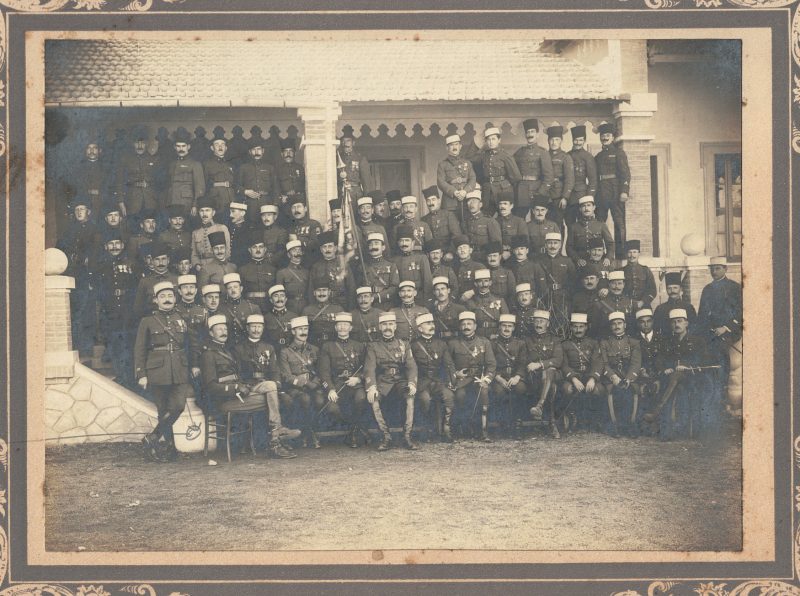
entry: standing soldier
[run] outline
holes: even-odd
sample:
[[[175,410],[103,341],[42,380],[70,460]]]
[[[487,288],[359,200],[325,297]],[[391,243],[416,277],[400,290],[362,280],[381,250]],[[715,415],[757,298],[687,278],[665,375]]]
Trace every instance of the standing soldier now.
[[[522,179],[517,188],[516,204],[514,208],[514,214],[525,220],[537,197],[549,198],[550,189],[553,182],[553,168],[548,151],[537,145],[537,137],[539,129],[538,119],[532,118],[522,122],[524,128],[527,145],[519,148],[514,154],[514,158],[521,174]]]
[[[204,304],[196,304],[196,298],[198,291],[196,275],[189,274],[177,277],[177,286],[180,300],[176,301],[175,310],[184,320],[187,326],[188,342],[188,364],[190,372],[190,379],[196,391],[200,391],[200,381],[202,352],[207,336],[207,327],[206,323],[209,311]],[[215,313],[219,303],[219,286],[207,289],[217,289],[215,301]]]
[[[593,318],[594,314],[600,312],[601,308],[596,304],[607,295],[608,291],[606,288],[605,293],[601,295],[599,285],[600,278],[598,270],[594,264],[590,263],[577,270],[577,277],[582,287],[572,295],[572,312],[586,313],[588,318],[588,332],[590,336],[595,338],[599,335],[594,331],[598,324]]]
[[[398,297],[401,305],[390,310],[396,315],[396,324],[395,337],[409,342],[417,337],[417,329],[416,320],[418,316],[429,313],[428,309],[422,306],[415,304],[417,293],[415,282],[411,281],[400,281],[398,288]]]
[[[299,239],[289,241],[286,245],[286,249],[289,259],[287,266],[279,270],[276,276],[276,282],[285,288],[285,291],[288,298],[288,308],[294,312],[302,312],[305,306],[309,280],[309,271],[302,265],[303,257],[303,246]]]
[[[358,448],[361,437],[368,439],[367,433],[362,429],[360,424],[366,404],[366,392],[364,386],[364,363],[366,348],[365,344],[350,338],[352,326],[352,314],[344,312],[336,313],[335,324],[335,337],[323,344],[319,355],[319,374],[323,390],[327,392],[328,406],[328,413],[341,420],[340,402],[349,402],[350,411],[348,431],[345,442],[352,448]]]
[[[248,156],[249,142],[243,138],[243,128],[237,124],[232,129],[232,137],[228,143],[229,147],[228,154],[235,169],[238,172]]]
[[[456,251],[457,260],[453,262],[457,279],[457,285],[456,287],[460,294],[457,298],[460,302],[465,302],[474,296],[474,275],[477,270],[485,268],[482,264],[472,259],[473,248],[467,235],[463,235],[455,238],[453,244]]]
[[[269,310],[264,312],[265,318],[265,332],[270,343],[276,346],[280,350],[291,342],[292,336],[290,324],[291,320],[298,316],[295,312],[287,308],[287,296],[286,291],[283,285],[277,284],[268,289],[269,300],[272,306]]]
[[[638,262],[640,251],[640,240],[630,240],[626,242],[625,248],[627,259],[627,263],[623,269],[625,276],[625,286],[628,294],[633,299],[637,309],[645,308],[650,308],[653,301],[657,294],[657,290],[653,274],[649,267],[642,265]]]
[[[248,233],[252,228],[250,223],[245,220],[247,209],[245,204],[238,201],[232,201],[229,206],[229,210],[230,216],[228,225],[230,240],[230,260],[239,267],[249,259],[248,250]]]
[[[226,260],[230,253],[230,234],[228,228],[223,224],[214,222],[216,210],[214,201],[209,197],[200,197],[197,202],[197,206],[200,222],[200,226],[192,232],[192,262],[200,272],[207,265],[215,260],[214,252],[210,241],[212,234],[222,234],[224,241]]]
[[[577,207],[580,213],[578,219],[569,224],[569,234],[566,247],[567,255],[574,260],[579,267],[583,267],[590,259],[590,251],[592,247],[592,241],[598,239],[602,241],[601,246],[604,246],[603,263],[606,267],[610,266],[610,260],[614,255],[615,243],[605,223],[597,220],[595,216],[595,206],[593,196],[587,195],[578,199]]]
[[[496,219],[482,211],[482,199],[479,191],[473,191],[466,196],[468,212],[464,224],[464,230],[469,239],[476,260],[485,261],[485,246],[491,242],[502,242],[502,234],[500,225]],[[496,212],[496,205],[492,205],[492,213]]]
[[[384,239],[384,244],[388,246],[388,236],[383,226],[374,219],[374,201],[381,199],[377,196],[383,194],[379,191],[372,191],[371,195],[375,195],[375,197],[369,195],[361,197],[356,201],[358,218],[355,229],[356,233],[356,240],[362,249],[366,248],[366,239],[370,233],[380,233]]]
[[[486,254],[487,264],[490,271],[492,292],[497,296],[504,299],[507,304],[515,299],[515,288],[517,284],[516,278],[513,272],[502,265],[502,259],[503,249],[499,243],[494,242],[487,245],[486,250]]]
[[[280,140],[281,159],[276,168],[276,173],[278,184],[278,192],[284,216],[288,219],[289,213],[289,202],[297,196],[305,197],[305,172],[303,166],[295,161],[295,139],[288,138]]]
[[[278,208],[274,205],[267,204],[261,206],[260,211],[261,227],[254,228],[262,234],[264,240],[266,251],[265,258],[276,268],[282,264],[289,236],[288,231],[276,223],[278,216]]]
[[[532,392],[539,388],[539,397],[534,406],[530,408],[530,414],[534,420],[542,420],[545,405],[548,406],[549,429],[551,437],[557,439],[561,437],[556,424],[555,404],[557,393],[557,386],[563,361],[563,350],[560,340],[549,331],[550,325],[550,312],[546,310],[536,310],[533,315],[534,333],[525,339],[525,358],[521,372],[527,372],[530,377]]]
[[[330,302],[347,310],[350,305],[354,289],[353,280],[348,268],[342,265],[341,259],[338,255],[337,238],[333,231],[325,231],[319,237],[321,260],[316,260],[312,265],[309,272],[309,291],[322,285],[328,287],[330,291]]]
[[[330,291],[326,280],[322,279],[313,285],[312,299],[303,310],[301,314],[309,319],[309,341],[320,348],[324,342],[333,340],[335,336],[335,315],[344,311],[341,305],[329,303]]]
[[[567,335],[570,315],[571,299],[576,283],[576,269],[572,260],[561,255],[561,234],[557,232],[547,233],[545,238],[546,252],[538,260],[545,273],[545,282],[547,291],[544,295],[544,303],[551,313],[551,331],[563,339]]]
[[[185,226],[186,222],[186,213],[184,208],[180,205],[172,205],[165,211],[169,221],[169,228],[159,234],[158,239],[168,245],[171,250],[184,249],[191,250],[192,244],[192,232]]]
[[[252,137],[249,141],[249,160],[243,163],[239,169],[237,185],[240,193],[244,195],[244,201],[248,207],[248,218],[254,223],[258,221],[259,214],[263,212],[263,207],[272,202],[276,197],[278,185],[274,166],[264,159],[264,153],[263,140]]]
[[[451,285],[448,277],[434,277],[433,282],[434,300],[431,307],[431,311],[433,315],[437,335],[444,340],[448,340],[456,336],[459,330],[459,314],[467,309],[462,305],[455,302],[451,297]]]
[[[285,397],[286,405],[298,404],[303,414],[303,429],[306,447],[319,449],[320,445],[316,432],[316,414],[324,405],[326,400],[323,394],[321,381],[317,372],[319,348],[308,343],[309,322],[306,316],[292,318],[290,325],[293,338],[290,344],[281,349],[279,359],[282,381],[285,388]]]
[[[486,180],[482,190],[482,211],[491,217],[496,213],[498,200],[502,198],[510,198],[513,202],[515,186],[523,178],[516,162],[506,151],[500,148],[501,132],[499,128],[491,127],[484,131],[486,147],[480,154],[482,170]]]
[[[563,126],[552,126],[547,129],[549,153],[553,168],[554,180],[549,192],[550,202],[548,213],[549,217],[563,228],[564,214],[568,201],[571,196],[574,185],[574,166],[571,157],[561,149],[563,138]]]
[[[220,314],[226,315],[230,326],[229,334],[233,344],[240,343],[247,335],[247,319],[250,315],[257,314],[261,314],[260,308],[248,300],[242,297],[243,289],[240,274],[235,272],[225,274],[222,279],[226,294],[226,298],[220,308]]]
[[[418,211],[417,199],[413,196],[409,195],[401,198],[401,206],[402,218],[395,226],[390,234],[396,246],[398,237],[396,232],[400,226],[405,226],[411,229],[413,243],[412,250],[418,253],[422,252],[424,244],[431,241],[433,237],[431,230],[427,223],[421,220],[417,217]]]
[[[216,135],[211,142],[211,150],[213,155],[204,162],[203,167],[205,173],[206,187],[206,196],[213,200],[217,211],[221,213],[226,213],[231,202],[235,200],[236,190],[233,167],[227,157],[227,142],[223,135]]]
[[[355,140],[352,135],[346,134],[341,137],[341,149],[337,150],[339,159],[339,173],[341,193],[341,198],[344,198],[345,189],[349,190],[351,200],[356,200],[368,192],[374,189],[372,182],[368,160],[354,150]]]
[[[204,194],[205,186],[205,179],[202,164],[187,156],[191,147],[189,133],[182,127],[175,132],[174,139],[174,144],[176,159],[170,163],[167,169],[167,185],[165,207],[175,204],[181,205],[193,215],[197,216],[197,199]]]
[[[241,377],[251,388],[251,396],[256,392],[264,394],[270,434],[269,453],[274,457],[284,459],[295,458],[296,454],[288,450],[282,445],[281,440],[291,439],[300,436],[300,430],[284,428],[280,411],[278,393],[281,386],[277,352],[274,347],[262,339],[264,328],[264,317],[260,314],[250,314],[246,320],[247,336],[234,346],[231,352],[241,369]]]
[[[296,195],[289,200],[291,216],[290,234],[300,241],[303,249],[303,254],[309,259],[314,256],[319,245],[319,237],[322,232],[322,225],[317,221],[309,217],[305,200],[302,196]]]
[[[492,340],[496,340],[498,333],[499,319],[502,314],[510,314],[505,299],[492,292],[492,282],[490,269],[481,269],[475,272],[475,285],[477,292],[471,299],[466,302],[466,308],[474,313],[477,327],[476,333],[480,336]]]
[[[620,262],[624,257],[623,250],[626,238],[625,211],[625,204],[629,197],[630,180],[631,176],[626,153],[620,148],[614,145],[614,129],[612,125],[607,123],[602,123],[598,128],[602,149],[595,157],[598,173],[598,187],[596,196],[597,210],[597,219],[605,224],[610,210],[614,226],[614,235],[616,250],[615,257]]]
[[[569,417],[573,431],[580,428],[598,430],[600,426],[599,421],[603,410],[600,400],[604,395],[604,385],[600,382],[603,372],[603,365],[598,341],[587,336],[588,326],[588,315],[584,312],[573,312],[570,321],[571,335],[562,342],[563,360],[561,370],[563,376],[562,393],[567,404],[564,412]]]
[[[518,435],[521,429],[521,419],[516,416],[520,410],[519,403],[524,400],[528,390],[528,386],[522,379],[520,370],[524,364],[524,358],[525,344],[523,340],[514,337],[516,316],[509,314],[502,314],[499,320],[499,335],[493,345],[497,366],[492,388],[492,395],[496,403],[505,403],[506,422],[514,422],[514,433]]]
[[[513,203],[507,197],[498,202],[498,211],[497,220],[500,227],[501,233],[503,256],[506,259],[510,257],[511,245],[511,238],[518,235],[528,236],[527,224],[523,218],[515,215],[512,212]]]
[[[430,266],[432,279],[438,277],[445,277],[449,280],[450,286],[453,292],[458,296],[458,282],[456,274],[453,268],[450,265],[442,263],[445,252],[445,247],[441,241],[435,239],[426,245],[426,250],[428,254],[428,259]],[[449,253],[451,258],[452,263],[452,253]]]
[[[413,282],[418,291],[418,303],[423,304],[429,300],[432,296],[431,280],[432,276],[428,259],[423,253],[414,251],[414,231],[410,226],[402,224],[395,227],[394,233],[398,250],[396,256],[392,259],[398,270],[400,282],[408,281]]]
[[[579,209],[579,199],[585,196],[594,196],[597,188],[597,170],[594,157],[584,148],[586,140],[586,128],[584,124],[571,128],[572,148],[569,153],[573,163],[574,171],[574,185],[565,214],[565,221],[568,227],[578,219]]]
[[[638,397],[632,384],[637,381],[641,367],[641,349],[639,341],[626,334],[626,313],[616,311],[607,315],[611,331],[610,337],[600,340],[600,346],[604,368],[610,424],[610,432],[613,437],[619,437],[620,427],[631,436],[638,436],[637,416],[638,406]]]
[[[96,222],[101,216],[104,205],[112,203],[112,198],[110,190],[110,184],[111,178],[109,170],[109,165],[100,159],[102,154],[99,139],[93,137],[87,144],[85,150],[85,157],[81,162],[77,169],[73,172],[75,197],[88,197],[91,210],[92,221]]]
[[[373,288],[373,300],[377,300],[377,307],[383,310],[390,310],[394,303],[399,283],[399,274],[396,264],[384,257],[384,237],[381,233],[372,232],[367,237],[368,254],[361,268],[361,277],[360,281],[362,286],[369,286]]]
[[[152,242],[157,239],[156,230],[157,226],[156,221],[156,212],[149,210],[142,210],[139,215],[138,222],[139,230],[136,234],[132,236],[127,244],[127,256],[139,266],[144,264],[144,256],[142,253],[142,247]]]
[[[491,343],[487,338],[476,335],[476,314],[466,310],[459,314],[460,335],[450,340],[448,344],[455,372],[453,378],[455,393],[454,397],[455,407],[458,411],[461,426],[470,425],[476,410],[480,404],[480,438],[485,442],[491,442],[488,432],[489,387],[493,380],[496,370],[496,361]]]
[[[120,159],[115,175],[116,193],[116,201],[123,214],[134,221],[138,221],[138,215],[144,210],[155,210],[159,209],[156,186],[157,176],[159,165],[157,159],[147,151],[147,133],[145,128],[141,126],[136,126],[132,134],[134,152],[127,151]]]
[[[133,364],[130,349],[133,337],[133,302],[138,280],[135,264],[124,253],[124,243],[120,235],[112,233],[105,238],[106,258],[100,264],[97,272],[98,284],[98,296],[101,307],[101,332],[107,339],[107,351],[113,366],[117,382],[126,387],[133,388]]]
[[[445,260],[449,262],[453,259],[453,250],[451,247],[452,239],[461,234],[461,227],[458,219],[452,210],[441,208],[442,202],[439,196],[437,186],[432,186],[423,190],[423,194],[429,211],[422,219],[429,227],[434,240],[440,241],[445,249]],[[429,241],[425,241],[425,250],[429,250],[428,247]]]
[[[437,169],[437,184],[442,192],[442,209],[451,212],[463,221],[465,214],[465,200],[467,193],[476,189],[476,176],[471,162],[460,155],[462,148],[462,143],[459,134],[446,136],[445,141],[448,154],[447,158],[439,162]]]
[[[608,279],[609,291],[606,297],[597,301],[594,312],[590,313],[590,319],[595,325],[596,339],[612,336],[612,332],[608,315],[613,312],[622,312],[625,316],[627,329],[635,329],[635,314],[636,310],[635,303],[625,292],[625,284],[624,271],[616,270],[609,273]]]
[[[722,367],[722,376],[723,384],[727,384],[727,379],[730,368],[730,349],[740,350],[735,346],[742,336],[742,286],[727,277],[727,260],[723,257],[713,257],[709,265],[712,281],[703,288],[698,313],[698,335],[702,334],[708,339],[712,352]]]
[[[527,225],[532,259],[545,253],[545,238],[548,233],[560,232],[560,226],[548,218],[548,206],[549,202],[547,197],[536,197],[533,201],[532,215],[530,221]]]
[[[541,306],[541,302],[536,296],[530,283],[526,282],[517,284],[516,289],[516,298],[514,310],[517,318],[517,337],[523,339],[535,333],[534,319]]]
[[[378,325],[378,320],[380,311],[372,307],[373,297],[373,291],[372,287],[366,286],[362,286],[356,289],[356,300],[357,308],[351,311],[352,323],[352,330],[351,334],[354,340],[363,343],[379,340],[380,336]]]
[[[454,404],[454,395],[452,389],[448,386],[455,373],[454,367],[446,342],[435,336],[436,327],[433,316],[429,313],[419,315],[416,319],[417,337],[411,344],[411,351],[418,368],[419,379],[418,396],[418,401],[424,415],[430,418],[432,404],[434,400],[444,406],[443,425],[441,435],[443,440],[448,443],[452,442],[451,421]],[[434,425],[438,429],[439,421],[438,419]]]
[[[275,283],[277,269],[266,259],[266,246],[262,234],[257,231],[251,231],[247,236],[248,253],[251,259],[238,269],[245,291],[244,297],[259,307],[263,313],[271,308],[267,292]]]
[[[153,287],[155,309],[153,313],[143,318],[139,325],[134,348],[134,363],[135,375],[142,390],[150,392],[155,399],[158,410],[158,421],[155,429],[142,439],[146,454],[152,461],[163,461],[177,457],[172,427],[184,410],[187,398],[194,394],[189,382],[188,359],[185,351],[188,331],[185,321],[174,309],[176,301],[174,286],[171,281],[162,281]],[[159,443],[163,438],[167,452],[162,455],[162,448]]]
[[[402,201],[403,193],[398,190],[391,190],[386,193],[386,198],[389,208],[389,214],[386,220],[385,227],[386,232],[391,235],[393,228],[403,220],[402,207]]]
[[[672,333],[669,312],[674,309],[684,309],[687,313],[689,325],[689,329],[692,334],[696,333],[697,321],[697,314],[695,309],[691,303],[683,298],[682,293],[682,276],[681,272],[667,272],[664,277],[666,290],[668,298],[665,302],[657,306],[654,312],[654,331],[663,337],[669,337]]]
[[[544,268],[539,263],[538,259],[533,259],[529,258],[530,247],[528,237],[523,235],[518,235],[511,238],[511,248],[513,255],[509,265],[517,284],[526,283],[530,285],[532,291],[535,291],[537,297],[544,296],[546,289],[546,274]]]
[[[223,283],[223,278],[226,274],[233,273],[237,271],[236,265],[228,261],[229,250],[228,239],[224,233],[220,231],[216,231],[208,234],[207,239],[213,255],[213,260],[205,263],[199,271],[198,278],[201,286],[210,283],[215,283],[219,284]]]
[[[414,450],[418,448],[412,439],[414,411],[414,401],[417,391],[417,366],[411,351],[409,343],[395,337],[396,315],[392,312],[384,312],[379,317],[379,326],[382,337],[380,341],[372,342],[367,345],[364,367],[365,372],[364,381],[366,388],[367,400],[371,405],[379,430],[383,433],[383,438],[377,449],[381,451],[389,450],[391,443],[390,429],[385,421],[380,402],[388,397],[396,397],[405,401],[404,444],[407,449]]]
[[[136,292],[133,305],[133,312],[135,317],[140,318],[150,314],[154,307],[154,287],[161,282],[169,282],[174,285],[178,278],[169,268],[171,252],[166,244],[159,242],[152,242],[150,246],[153,269],[148,275],[140,279]]]

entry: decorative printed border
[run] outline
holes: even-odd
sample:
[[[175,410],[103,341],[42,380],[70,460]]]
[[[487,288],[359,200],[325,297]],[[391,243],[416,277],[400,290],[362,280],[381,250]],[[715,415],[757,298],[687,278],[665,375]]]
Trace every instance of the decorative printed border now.
[[[0,596],[109,596],[113,593],[133,594],[139,596],[159,596],[155,587],[145,583],[113,586],[94,585],[28,584],[10,584],[8,576],[9,552],[8,524],[6,507],[9,476],[9,458],[7,441],[0,436],[0,564]],[[5,156],[7,149],[5,124],[6,120],[7,48],[6,14],[9,10],[19,12],[48,13],[72,11],[148,11],[157,3],[168,5],[182,4],[186,0],[134,0],[118,2],[114,0],[0,0],[0,156]],[[693,584],[671,581],[653,581],[636,588],[613,592],[612,596],[664,596],[677,593],[704,596],[758,596],[800,595],[800,522],[795,521],[793,547],[794,584],[776,580],[749,580],[737,585],[712,580]],[[743,9],[769,9],[791,7],[799,0],[641,0],[647,9],[706,9],[735,7]],[[794,152],[800,154],[800,67],[800,11],[794,6],[791,28],[792,86],[792,124],[791,147]],[[794,440],[794,464],[800,472],[800,434]],[[800,513],[800,484],[794,487],[795,510]],[[173,591],[167,596],[191,596],[187,593]],[[632,0],[617,0],[626,3]]]

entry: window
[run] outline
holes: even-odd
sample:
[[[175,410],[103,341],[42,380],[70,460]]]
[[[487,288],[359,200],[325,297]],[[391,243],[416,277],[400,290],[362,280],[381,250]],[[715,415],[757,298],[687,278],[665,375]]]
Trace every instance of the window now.
[[[742,261],[742,157],[740,145],[731,143],[703,143],[701,148],[704,179],[706,210],[706,255],[711,256],[725,256],[731,261]]]

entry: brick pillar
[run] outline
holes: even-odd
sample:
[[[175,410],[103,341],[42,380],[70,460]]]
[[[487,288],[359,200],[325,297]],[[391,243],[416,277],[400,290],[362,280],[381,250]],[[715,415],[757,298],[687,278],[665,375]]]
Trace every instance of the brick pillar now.
[[[336,122],[341,114],[341,107],[338,103],[327,106],[298,108],[298,115],[303,120],[305,134],[302,143],[304,149],[307,190],[310,216],[324,224],[329,218],[328,201],[337,197],[336,150],[338,143],[335,133]]]
[[[61,383],[73,376],[77,353],[73,350],[71,332],[70,292],[76,287],[74,278],[61,275],[66,269],[68,263],[66,255],[58,249],[50,248],[45,251],[45,369],[46,383]]]
[[[635,93],[630,95],[615,108],[614,112],[620,145],[627,154],[631,173],[630,198],[626,206],[627,239],[640,239],[642,255],[652,255],[653,241],[650,160],[650,142],[655,138],[651,131],[653,114],[657,108],[657,99],[655,94],[645,93]]]

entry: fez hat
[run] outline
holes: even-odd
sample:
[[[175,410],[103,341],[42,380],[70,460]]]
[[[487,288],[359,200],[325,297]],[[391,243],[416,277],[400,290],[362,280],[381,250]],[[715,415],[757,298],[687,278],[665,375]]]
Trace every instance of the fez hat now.
[[[559,138],[563,137],[563,133],[564,129],[560,126],[552,126],[547,128],[547,134],[548,138],[553,138],[557,137]]]
[[[216,210],[216,201],[211,197],[207,195],[203,195],[197,199],[196,203],[197,209],[207,208],[211,208]]]
[[[291,138],[288,138],[284,139],[280,139],[280,148],[281,150],[290,149],[295,150],[295,139]]]
[[[682,285],[682,277],[681,272],[667,272],[665,275],[665,285]]]
[[[402,201],[403,193],[399,190],[391,190],[386,193],[386,198],[389,202]]]
[[[527,131],[532,129],[538,132],[539,128],[539,124],[538,119],[534,118],[530,118],[523,121],[523,130]]]
[[[330,243],[336,244],[338,239],[336,232],[332,231],[326,231],[321,233],[318,237],[319,246],[321,246]]]
[[[191,139],[190,134],[184,127],[180,127],[175,131],[173,139],[175,143],[190,143]]]
[[[484,254],[487,255],[497,253],[502,253],[502,246],[501,242],[497,241],[492,241],[487,243],[484,247]]]
[[[609,133],[614,134],[615,130],[614,125],[610,123],[604,122],[599,125],[597,129],[599,134],[604,134]]]
[[[629,240],[625,242],[625,249],[626,251],[631,250],[641,250],[640,241],[638,240]]]
[[[599,248],[605,248],[604,239],[600,236],[594,236],[589,239],[588,244],[588,249]]]
[[[208,235],[209,244],[213,247],[219,245],[226,245],[226,240],[225,235],[222,231],[213,232]]]
[[[585,125],[579,125],[572,127],[570,131],[573,139],[578,138],[586,138],[586,129]]]
[[[529,240],[526,236],[521,234],[517,234],[512,236],[510,240],[510,247],[513,249],[521,247],[529,247]]]
[[[396,225],[395,231],[395,235],[397,240],[404,238],[414,239],[414,229],[410,226],[404,224]]]
[[[444,250],[444,243],[441,239],[433,238],[433,239],[425,243],[425,251],[429,253],[435,250]]]
[[[437,186],[433,185],[426,188],[422,191],[424,198],[427,198],[433,196],[439,197],[439,191]]]

